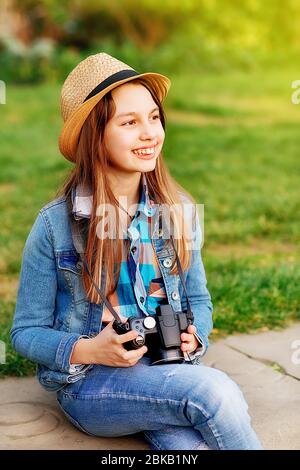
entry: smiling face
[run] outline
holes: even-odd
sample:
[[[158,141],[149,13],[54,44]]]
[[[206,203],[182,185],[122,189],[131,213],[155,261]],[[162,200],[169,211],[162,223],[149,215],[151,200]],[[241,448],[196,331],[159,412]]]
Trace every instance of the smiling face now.
[[[165,134],[160,118],[159,110],[148,89],[141,84],[137,83],[126,83],[110,91],[116,107],[115,112],[111,119],[107,122],[104,133],[104,140],[105,146],[108,152],[109,162],[115,171],[126,172],[148,172],[154,170],[157,158],[159,155],[163,145]],[[135,149],[140,149],[147,146],[150,149],[137,153]]]

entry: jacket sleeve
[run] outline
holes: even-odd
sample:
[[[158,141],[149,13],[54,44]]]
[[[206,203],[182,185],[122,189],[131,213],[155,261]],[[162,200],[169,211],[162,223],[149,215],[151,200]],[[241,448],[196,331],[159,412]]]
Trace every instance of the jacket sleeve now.
[[[34,362],[44,365],[53,370],[69,373],[70,365],[70,359],[75,343],[82,335],[60,331],[53,328],[55,304],[57,288],[57,278],[55,258],[51,236],[51,230],[41,210],[34,223],[24,246],[17,299],[13,323],[10,333],[13,347],[23,356]]]
[[[191,359],[197,355],[204,355],[207,350],[209,344],[208,337],[212,329],[213,325],[212,317],[213,307],[210,294],[207,288],[207,283],[206,276],[201,254],[201,249],[202,233],[198,214],[196,211],[196,221],[194,241],[192,243],[192,256],[191,263],[186,275],[186,287],[190,304],[194,315],[194,324],[197,331],[196,338],[198,339],[200,347],[195,351],[195,355],[190,353]],[[182,309],[186,311],[187,305],[186,295],[181,285],[180,289],[182,293],[181,300]]]

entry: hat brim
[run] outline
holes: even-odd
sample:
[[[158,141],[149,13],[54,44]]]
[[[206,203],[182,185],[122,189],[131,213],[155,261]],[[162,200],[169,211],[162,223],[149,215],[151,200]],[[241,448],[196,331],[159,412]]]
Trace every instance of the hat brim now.
[[[60,151],[65,158],[71,162],[75,162],[75,155],[80,133],[83,125],[88,116],[97,103],[101,100],[101,98],[111,90],[126,82],[134,80],[140,77],[144,77],[150,82],[157,94],[159,101],[162,102],[165,98],[171,85],[171,81],[163,75],[156,73],[146,72],[148,73],[139,74],[119,81],[112,84],[97,94],[86,101],[76,109],[76,111],[68,118],[64,124],[59,137],[59,147]]]

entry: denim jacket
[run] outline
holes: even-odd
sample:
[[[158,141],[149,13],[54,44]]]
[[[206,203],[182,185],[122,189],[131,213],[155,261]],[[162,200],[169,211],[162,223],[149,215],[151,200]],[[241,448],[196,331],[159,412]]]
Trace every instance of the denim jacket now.
[[[24,248],[16,306],[13,324],[10,332],[13,346],[21,355],[37,363],[37,373],[40,384],[48,391],[58,391],[69,383],[82,379],[93,365],[88,365],[77,372],[70,374],[70,359],[76,342],[82,337],[92,338],[101,331],[102,304],[91,303],[86,297],[82,281],[82,264],[73,244],[65,197],[60,197],[51,202],[40,210],[26,241]],[[200,244],[201,230],[197,220],[196,237],[199,242],[199,248],[193,250],[190,268],[183,273],[189,300],[194,316],[194,324],[206,351],[209,343],[208,336],[212,328],[212,305],[211,298],[206,286],[206,277],[201,257]],[[172,259],[175,255],[172,246],[163,247],[165,241],[159,232],[158,218],[154,221],[153,236],[153,247],[156,253],[164,281],[169,303],[175,311],[186,310],[187,305],[186,298],[179,276],[169,274]]]

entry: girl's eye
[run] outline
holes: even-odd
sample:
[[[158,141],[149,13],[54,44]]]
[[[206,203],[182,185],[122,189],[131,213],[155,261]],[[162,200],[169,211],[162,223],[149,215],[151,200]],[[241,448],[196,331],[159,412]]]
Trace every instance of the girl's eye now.
[[[132,121],[129,121],[123,124],[124,127],[126,124],[130,124],[136,121],[134,120],[130,120]],[[160,115],[157,115],[153,116],[153,119],[158,118],[160,119]]]
[[[136,121],[133,120],[128,122],[127,122],[123,124],[125,126],[127,124],[131,124],[131,123]]]

